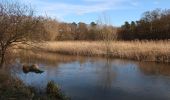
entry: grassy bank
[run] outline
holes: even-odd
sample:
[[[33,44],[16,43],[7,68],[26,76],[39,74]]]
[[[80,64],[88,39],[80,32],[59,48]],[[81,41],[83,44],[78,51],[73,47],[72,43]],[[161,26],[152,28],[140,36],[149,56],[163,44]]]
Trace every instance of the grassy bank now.
[[[109,43],[109,45],[107,43],[94,41],[93,42],[87,41],[64,41],[60,42],[46,42],[40,45],[36,45],[39,47],[39,50],[44,51],[57,53],[64,54],[74,55],[93,56],[106,56],[107,48],[109,47],[109,53],[109,57],[118,58],[131,59],[141,61],[145,61],[164,62],[170,62],[170,41],[116,41]]]
[[[0,80],[0,100],[68,100],[67,97],[64,96],[61,92],[61,91],[55,83],[51,81],[47,84],[46,91],[43,93],[39,93],[35,88],[31,87],[29,87],[25,85],[19,80],[17,78],[13,77],[6,71],[0,69],[0,77],[1,75]]]

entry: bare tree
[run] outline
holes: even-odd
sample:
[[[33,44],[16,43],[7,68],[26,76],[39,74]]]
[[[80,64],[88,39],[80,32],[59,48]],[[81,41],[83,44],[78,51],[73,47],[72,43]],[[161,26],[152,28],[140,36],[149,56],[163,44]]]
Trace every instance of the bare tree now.
[[[46,18],[43,22],[44,28],[45,30],[47,35],[46,36],[47,40],[54,41],[59,34],[59,30],[58,32],[59,28],[59,22],[58,24],[57,20],[50,18]]]
[[[0,54],[1,60],[0,62],[1,66],[3,65],[5,57],[5,55],[8,49],[14,45],[15,45],[19,43],[24,43],[30,38],[28,37],[35,33],[37,24],[38,23],[38,19],[32,15],[34,15],[33,9],[32,11],[31,7],[21,4],[17,2],[11,1],[1,1],[0,4],[0,39]]]
[[[103,14],[102,18],[101,16],[98,22],[98,26],[99,24],[101,29],[100,33],[103,39],[104,45],[106,49],[106,56],[108,57],[111,52],[111,42],[117,38],[116,32],[116,28],[114,28],[111,24],[111,22],[110,17],[105,14]]]

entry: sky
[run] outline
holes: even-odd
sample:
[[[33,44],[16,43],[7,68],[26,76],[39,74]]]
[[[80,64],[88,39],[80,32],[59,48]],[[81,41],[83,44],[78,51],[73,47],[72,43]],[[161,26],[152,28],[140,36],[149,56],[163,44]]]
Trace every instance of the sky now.
[[[50,16],[50,17],[58,19],[59,21],[70,22],[68,23],[74,22],[78,23],[79,22],[84,22],[88,24],[93,21],[95,22],[105,16],[109,19],[110,24],[111,24],[114,26],[121,26],[126,21],[135,21],[140,19],[142,15],[143,12],[153,10],[157,8],[166,9],[170,9],[170,0],[20,0],[27,4],[31,4],[33,8],[35,8],[37,15]]]

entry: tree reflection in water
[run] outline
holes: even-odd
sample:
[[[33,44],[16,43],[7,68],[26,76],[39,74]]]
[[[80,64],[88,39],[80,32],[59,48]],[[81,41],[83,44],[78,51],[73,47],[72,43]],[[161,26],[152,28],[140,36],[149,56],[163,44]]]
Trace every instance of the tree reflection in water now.
[[[170,66],[168,64],[164,64],[154,63],[154,62],[147,64],[149,63],[145,63],[139,62],[141,63],[138,63],[140,71],[147,75],[157,75],[170,76]]]

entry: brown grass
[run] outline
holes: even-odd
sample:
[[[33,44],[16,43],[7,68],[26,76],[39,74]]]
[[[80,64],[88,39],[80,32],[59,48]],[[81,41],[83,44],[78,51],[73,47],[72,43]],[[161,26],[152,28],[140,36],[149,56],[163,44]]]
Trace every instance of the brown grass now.
[[[136,60],[143,61],[147,61],[166,62],[170,62],[170,41],[114,41],[110,43],[109,47],[110,51],[109,53],[109,57],[119,58],[123,58]],[[53,52],[56,53],[74,55],[93,56],[106,56],[107,49],[106,48],[106,43],[99,41],[91,41],[93,42],[87,41],[63,41],[61,42],[46,42],[40,45],[38,45],[41,51]]]

